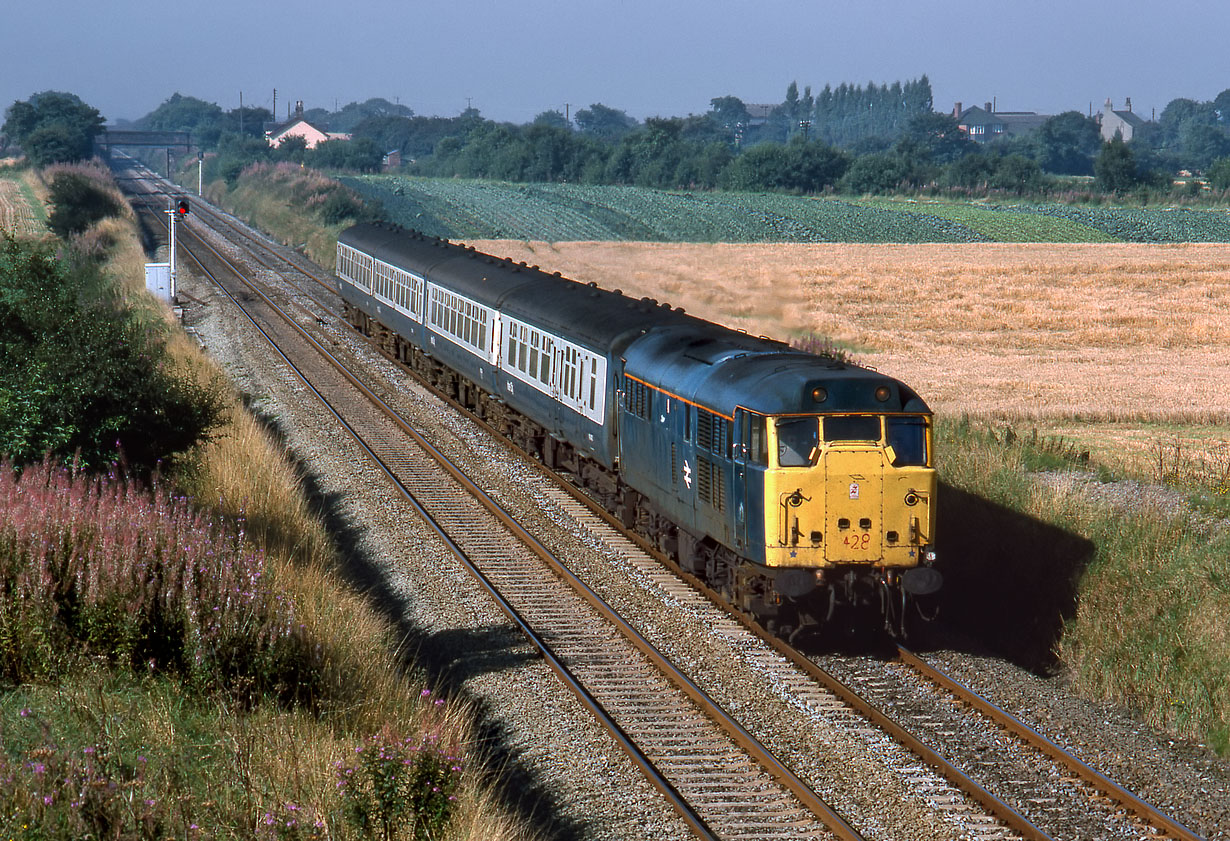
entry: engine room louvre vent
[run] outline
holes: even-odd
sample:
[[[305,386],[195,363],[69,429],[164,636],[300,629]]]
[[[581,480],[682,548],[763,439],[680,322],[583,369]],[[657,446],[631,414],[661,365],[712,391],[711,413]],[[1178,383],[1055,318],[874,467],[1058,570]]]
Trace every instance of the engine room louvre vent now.
[[[719,465],[702,456],[698,456],[697,487],[698,497],[703,501],[719,511],[725,511],[725,498],[724,475]]]

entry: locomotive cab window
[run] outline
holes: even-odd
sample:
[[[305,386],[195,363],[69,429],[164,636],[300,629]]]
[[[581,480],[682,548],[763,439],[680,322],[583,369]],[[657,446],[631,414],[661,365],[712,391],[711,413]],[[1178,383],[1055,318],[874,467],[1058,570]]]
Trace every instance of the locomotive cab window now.
[[[768,453],[765,418],[748,414],[744,414],[744,440],[747,445],[747,458],[752,464],[768,465]]]
[[[850,442],[855,441],[878,442],[881,436],[880,423],[880,416],[872,415],[852,415],[848,416],[832,416],[823,418],[824,442]]]
[[[816,417],[799,417],[795,418],[779,418],[776,422],[778,465],[782,467],[811,466],[811,455],[818,446],[818,425]]]
[[[885,416],[886,443],[893,448],[895,455],[893,466],[926,466],[928,462],[927,443],[927,432],[928,426],[926,416]]]

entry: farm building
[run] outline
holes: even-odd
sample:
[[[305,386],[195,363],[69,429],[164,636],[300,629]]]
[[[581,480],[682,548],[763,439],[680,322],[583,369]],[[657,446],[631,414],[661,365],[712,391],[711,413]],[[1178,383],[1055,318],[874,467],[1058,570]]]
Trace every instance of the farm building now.
[[[984,107],[972,106],[964,109],[961,102],[956,102],[953,111],[953,117],[958,121],[958,125],[972,140],[982,143],[988,142],[1002,136],[1020,136],[1038,128],[1050,117],[1035,112],[997,111],[993,103],[987,102]]]
[[[279,147],[284,140],[293,137],[304,137],[307,149],[313,149],[320,143],[328,140],[341,139],[350,139],[350,135],[342,133],[330,133],[308,122],[303,116],[304,110],[302,101],[298,101],[294,113],[287,122],[267,125],[264,133],[270,145],[275,148]]]
[[[1099,122],[1102,139],[1106,141],[1111,141],[1117,132],[1124,142],[1131,141],[1136,130],[1146,123],[1144,119],[1132,112],[1132,106],[1130,97],[1125,99],[1125,110],[1117,110],[1113,108],[1112,100],[1108,96],[1101,113],[1094,118]]]

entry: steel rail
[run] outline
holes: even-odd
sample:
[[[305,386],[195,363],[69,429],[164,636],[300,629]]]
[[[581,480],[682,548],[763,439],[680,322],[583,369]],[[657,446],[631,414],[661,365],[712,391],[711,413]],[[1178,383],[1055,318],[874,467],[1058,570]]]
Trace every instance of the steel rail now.
[[[340,373],[409,436],[536,555],[545,562],[649,660],[782,786],[790,791],[842,841],[860,841],[864,837],[818,797],[811,788],[780,761],[760,742],[628,623],[496,502],[435,447],[400,417],[396,411],[358,379],[331,352],[280,309],[276,303],[243,277],[243,273],[209,243],[189,229],[198,241],[207,248],[239,278]],[[377,456],[280,349],[234,296],[220,286],[305,384],[314,392],[376,463],[441,535],[445,534]],[[613,730],[619,742],[636,749],[632,759],[679,810],[679,803],[687,807],[681,815],[703,837],[715,837],[668,780],[662,777],[663,788],[653,779],[661,775],[622,730]],[[618,727],[597,702],[552,654],[549,659],[559,666],[551,665],[574,692],[584,692],[589,701],[582,702],[603,721]],[[549,652],[549,647],[532,634],[532,630],[506,600],[496,596],[502,610],[535,641],[535,646]],[[469,560],[458,555],[484,588],[495,594],[494,587]],[[218,283],[191,251],[196,264]],[[451,551],[457,545],[446,537]]]
[[[961,771],[876,709],[853,689],[845,685],[745,616],[730,609],[728,604],[705,584],[661,555],[640,536],[629,532],[608,512],[571,484],[564,482],[563,487],[590,510],[652,554],[714,603],[728,612],[759,638],[917,755],[949,781],[1025,838],[1044,839],[1049,837],[1008,804],[988,792]],[[1108,797],[1156,828],[1181,841],[1204,841],[1201,837],[1068,753],[1046,737],[1008,713],[942,673],[901,647],[898,654],[902,662],[914,668],[934,683],[959,697],[966,703],[1080,777]],[[438,392],[434,392],[491,431],[489,426],[455,402]],[[498,434],[499,439],[518,452],[523,452]]]
[[[1067,769],[1108,797],[1156,828],[1181,841],[1204,841],[1203,837],[1196,834],[1083,762],[1047,737],[963,684],[940,671],[903,646],[898,645],[898,658],[940,687],[958,697],[961,701],[984,715]]]
[[[514,607],[498,590],[464,551],[356,430],[319,390],[245,307],[189,249],[185,248],[198,266],[239,310],[301,382],[306,386],[431,529],[493,599],[502,612],[519,628],[551,668],[580,702],[611,734],[619,745],[654,787],[658,789],[698,837],[712,841],[719,839],[702,818],[576,677]],[[249,285],[265,304],[284,316],[291,325],[318,350],[324,350],[261,291]],[[243,280],[242,274],[224,257],[214,250],[215,255]],[[358,384],[343,367],[339,371],[353,383]],[[213,250],[203,239],[197,241]],[[330,359],[335,366],[340,365],[335,359]]]

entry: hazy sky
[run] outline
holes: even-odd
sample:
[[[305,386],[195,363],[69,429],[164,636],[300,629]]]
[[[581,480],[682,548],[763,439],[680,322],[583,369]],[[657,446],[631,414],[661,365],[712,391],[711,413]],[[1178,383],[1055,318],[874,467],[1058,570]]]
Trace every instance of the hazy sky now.
[[[1207,101],[1230,86],[1230,3],[1225,0],[856,0],[623,0],[400,0],[103,0],[5,0],[0,17],[0,110],[45,89],[76,93],[110,120],[142,117],[177,91],[233,109],[240,104],[272,107],[275,87],[279,118],[295,100],[326,109],[378,96],[407,105],[419,114],[455,116],[470,103],[491,119],[526,122],[548,108],[573,111],[599,101],[639,118],[705,113],[712,98],[732,94],[750,103],[779,103],[792,79],[818,92],[826,84],[884,82],[930,77],[936,111],[994,100],[999,109],[1047,112],[1099,110],[1108,96],[1119,106],[1129,96],[1137,113],[1147,117],[1177,96]]]

